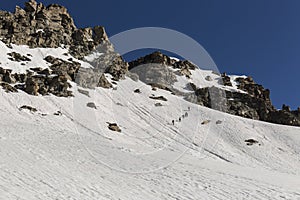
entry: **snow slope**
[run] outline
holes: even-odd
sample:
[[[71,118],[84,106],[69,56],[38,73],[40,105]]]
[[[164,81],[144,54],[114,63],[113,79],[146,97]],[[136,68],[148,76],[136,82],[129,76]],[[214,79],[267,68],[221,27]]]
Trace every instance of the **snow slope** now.
[[[196,199],[300,199],[300,128],[276,125],[233,116],[190,103],[164,90],[153,91],[149,85],[126,78],[114,85],[114,89],[97,88],[93,90],[79,88],[73,83],[74,98],[60,98],[53,96],[31,96],[21,91],[17,93],[7,93],[0,89],[0,199],[24,199],[28,200],[39,199],[80,200],[133,199],[175,199],[179,200]],[[118,124],[122,131],[121,133],[110,131],[107,122]],[[46,54],[44,49],[32,54],[40,63]],[[18,108],[24,105],[32,106],[39,111],[33,112]],[[63,58],[64,50],[53,50],[54,56]],[[5,66],[17,71],[25,70],[13,65],[9,63]],[[259,142],[250,146],[246,144],[246,139],[253,139]],[[163,95],[168,101],[153,100],[150,96],[158,97]],[[14,51],[25,53],[24,47],[14,47]],[[95,103],[97,109],[86,106],[91,102]],[[193,74],[192,80],[201,82],[200,78]],[[85,90],[89,92],[88,96],[77,90]],[[141,93],[134,93],[134,89],[140,89]],[[63,115],[53,115],[59,111]],[[210,84],[217,84],[213,80]],[[161,102],[161,106],[154,105]],[[201,123],[209,120],[205,125]],[[186,112],[188,116],[183,118]]]
[[[0,142],[0,199],[300,199],[300,158],[300,129],[295,127],[280,126],[233,116],[189,103],[163,90],[152,91],[150,86],[127,79],[118,83],[117,90],[98,88],[94,91],[89,91],[91,98],[77,92],[74,85],[75,98],[59,98],[52,96],[30,96],[22,92],[16,94],[6,93],[1,89],[0,94],[1,105],[0,110],[1,117]],[[149,98],[153,93],[156,97],[162,95],[168,99],[161,107],[154,107],[155,100]],[[121,133],[109,131],[106,122],[116,122],[123,129]],[[31,105],[39,110],[35,113],[17,109],[23,105]],[[170,120],[175,119],[187,111],[189,116],[172,125]],[[258,140],[259,144],[247,146],[244,140],[251,138]],[[95,102],[97,109],[86,107],[87,102]],[[202,120],[212,120],[207,125],[201,125]],[[140,88],[141,94],[132,93],[135,88]],[[61,110],[62,116],[52,115]],[[216,120],[221,120],[223,124],[216,124]]]

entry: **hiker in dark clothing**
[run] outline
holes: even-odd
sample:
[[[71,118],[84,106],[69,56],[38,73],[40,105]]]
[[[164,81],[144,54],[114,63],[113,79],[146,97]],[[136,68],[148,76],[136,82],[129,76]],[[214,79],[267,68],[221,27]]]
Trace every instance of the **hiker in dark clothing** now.
[[[179,117],[179,122],[181,122],[181,117]]]
[[[173,119],[172,122],[173,126],[175,122]]]

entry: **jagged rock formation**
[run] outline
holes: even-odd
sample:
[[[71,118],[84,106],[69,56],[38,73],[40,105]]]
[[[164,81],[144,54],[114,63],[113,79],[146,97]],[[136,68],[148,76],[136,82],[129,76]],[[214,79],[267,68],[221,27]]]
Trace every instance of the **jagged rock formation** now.
[[[52,64],[48,69],[36,68],[32,68],[28,70],[26,74],[18,74],[16,73],[12,74],[12,70],[8,69],[4,69],[0,66],[0,81],[3,81],[2,86],[7,92],[17,92],[17,88],[18,89],[22,90],[31,95],[37,95],[39,94],[44,95],[53,94],[60,97],[65,97],[72,96],[72,92],[68,90],[72,85],[67,81],[75,81],[75,75],[76,71],[80,68],[80,64],[76,62],[70,62],[49,56],[44,59],[48,62]],[[9,84],[15,84],[14,86],[10,86]]]
[[[52,4],[46,7],[42,3],[38,3],[34,0],[25,3],[25,8],[23,9],[18,6],[17,5],[14,14],[6,11],[0,11],[0,37],[3,42],[7,44],[27,45],[33,48],[40,47],[45,47],[54,48],[63,46],[68,46],[72,55],[77,58],[82,58],[86,55],[102,42],[108,40],[108,38],[103,27],[99,26],[89,28],[77,29],[72,18],[65,7],[56,4]]]
[[[228,91],[216,87],[206,88],[197,88],[194,94],[186,96],[186,100],[208,107],[242,117],[265,121],[280,124],[296,126],[300,126],[300,108],[294,111],[291,111],[290,108],[284,105],[282,110],[277,110],[272,104],[270,97],[270,91],[255,83],[252,78],[249,77],[244,79],[239,77],[236,81],[240,83],[239,88],[247,92],[248,93],[244,93]]]
[[[284,106],[282,110],[277,110],[272,104],[270,97],[270,91],[261,85],[255,83],[251,77],[243,78],[240,77],[233,81],[238,82],[238,89],[246,92],[244,93],[235,91],[226,90],[216,87],[204,87],[198,86],[191,82],[188,85],[194,93],[188,93],[186,94],[176,91],[172,86],[177,80],[174,72],[169,68],[170,66],[174,69],[178,69],[176,75],[185,75],[188,79],[192,71],[196,67],[191,63],[187,61],[177,61],[159,52],[154,52],[154,53],[138,59],[129,63],[129,67],[130,71],[139,75],[140,80],[152,86],[152,87],[166,90],[178,95],[184,95],[186,100],[204,106],[209,107],[214,109],[243,117],[280,124],[300,126],[300,108],[292,112],[289,107]],[[219,84],[226,86],[232,87],[232,79],[225,73],[219,74],[220,78]],[[207,76],[206,75],[205,80],[212,81],[211,77]]]
[[[39,94],[46,95],[50,93],[62,97],[72,96],[72,94],[68,89],[70,85],[68,81],[75,81],[81,86],[90,88],[99,87],[112,88],[111,84],[107,81],[103,73],[109,73],[117,80],[124,78],[128,70],[128,64],[115,52],[111,43],[110,43],[103,27],[99,26],[92,28],[77,29],[72,18],[65,7],[56,4],[52,4],[46,7],[42,3],[38,3],[34,0],[25,3],[25,8],[23,9],[17,6],[14,13],[10,13],[5,11],[0,11],[0,37],[1,41],[7,44],[27,45],[33,48],[40,47],[47,48],[66,47],[71,55],[76,58],[81,59],[93,51],[98,52],[100,51],[102,55],[91,62],[95,69],[84,69],[80,70],[80,64],[71,60],[67,61],[49,56],[44,59],[51,64],[50,69],[40,69],[37,65],[37,69],[29,71],[25,74],[11,74],[11,70],[0,69],[0,76],[1,85],[7,92],[17,92],[16,89],[20,89],[32,95],[37,95]],[[12,61],[20,62],[23,61],[30,61],[30,55],[23,55],[13,52],[8,55]],[[17,83],[14,87],[10,85]]]
[[[220,83],[223,84],[225,86],[232,86],[231,80],[229,76],[228,77],[226,73],[222,73],[221,75],[222,79],[219,80],[223,81]]]
[[[182,61],[181,60],[179,61],[172,59],[158,51],[140,58],[134,61],[128,63],[129,65],[129,70],[131,70],[132,71],[135,67],[148,64],[153,64],[155,63],[167,66],[171,66],[175,69],[179,69],[179,73],[182,75],[186,75],[184,76],[189,77],[191,74],[190,70],[195,70],[196,66],[190,62],[186,60]]]

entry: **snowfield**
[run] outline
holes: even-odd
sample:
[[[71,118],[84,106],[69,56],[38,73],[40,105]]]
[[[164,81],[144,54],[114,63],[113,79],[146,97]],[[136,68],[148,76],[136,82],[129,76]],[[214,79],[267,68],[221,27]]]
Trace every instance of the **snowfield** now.
[[[300,199],[300,144],[300,129],[296,127],[281,126],[237,117],[192,104],[163,90],[152,91],[150,86],[127,79],[118,83],[117,90],[98,88],[94,91],[89,90],[90,97],[78,92],[74,84],[75,98],[60,98],[53,96],[30,96],[22,92],[15,94],[0,91],[0,118],[0,199],[144,199]],[[161,107],[154,106],[159,101],[148,98],[152,95],[163,96],[168,99]],[[121,133],[110,131],[106,122],[115,122],[123,129]],[[39,111],[33,112],[18,109],[23,105],[30,105]],[[253,138],[259,142],[249,147],[244,140]],[[86,107],[87,102],[94,102],[98,109]],[[186,112],[188,116],[179,121],[178,117]],[[132,92],[138,88],[142,90],[140,94]],[[52,115],[60,110],[62,115]],[[200,124],[206,120],[212,120],[206,124]],[[175,126],[170,122],[175,119]]]
[[[33,200],[37,199],[46,200],[50,199],[69,200],[133,200],[138,199],[161,200],[238,199],[300,199],[300,128],[272,124],[234,116],[187,102],[182,97],[173,95],[167,91],[158,89],[155,91],[148,85],[127,78],[114,84],[114,89],[97,88],[93,90],[79,88],[72,82],[75,98],[59,98],[52,95],[46,96],[32,96],[20,91],[16,93],[7,93],[0,88],[0,200]],[[3,67],[11,69],[15,72],[24,72],[31,67],[50,67],[43,59],[49,55],[66,60],[70,57],[65,49],[30,49],[24,46],[14,46],[10,49],[0,42],[0,59]],[[192,79],[194,83],[203,87],[214,85],[221,88],[218,76],[209,71],[199,69],[193,72]],[[16,52],[22,55],[31,54],[32,60],[24,65],[8,59],[8,52]],[[178,76],[175,85],[177,89],[184,91],[187,83],[186,79]],[[122,132],[108,130],[108,123],[116,123]],[[37,108],[36,112],[19,108],[25,105]],[[101,54],[93,54],[86,60],[92,60]],[[204,80],[207,75],[213,77],[211,82]],[[164,97],[167,101],[153,99],[153,97]],[[235,82],[233,87],[222,88],[233,90],[237,90]],[[80,61],[84,67],[91,67],[87,63]],[[89,107],[87,103],[94,103],[95,107]],[[105,76],[112,82],[110,74]],[[134,92],[138,88],[140,93]]]

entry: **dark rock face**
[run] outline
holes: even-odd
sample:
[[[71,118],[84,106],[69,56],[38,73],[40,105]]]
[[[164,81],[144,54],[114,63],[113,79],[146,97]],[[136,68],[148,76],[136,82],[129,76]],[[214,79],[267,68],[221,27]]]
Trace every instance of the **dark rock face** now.
[[[238,88],[239,89],[244,91],[248,93],[248,94],[257,98],[263,99],[266,101],[270,102],[270,91],[267,89],[263,89],[265,88],[261,85],[255,83],[251,77],[246,77],[248,78],[238,78],[235,80],[239,83]]]
[[[26,61],[31,61],[31,59],[25,56],[15,52],[11,52],[13,53],[9,53],[7,54],[11,57],[9,59],[13,61],[19,62]]]
[[[222,73],[221,75],[222,79],[221,78],[222,82],[221,84],[225,86],[232,86],[231,80],[229,76],[228,77],[226,73]]]
[[[20,83],[14,87],[23,90],[29,94],[34,95],[40,94],[45,95],[51,93],[58,96],[72,96],[71,92],[67,90],[70,86],[69,81],[78,81],[80,86],[91,88],[98,87],[111,88],[112,86],[103,75],[103,73],[109,73],[117,80],[124,78],[128,70],[128,65],[119,55],[115,53],[103,27],[99,26],[92,28],[77,29],[72,18],[65,7],[55,4],[50,5],[46,7],[41,3],[38,4],[35,0],[31,0],[25,3],[24,9],[17,6],[14,13],[10,13],[5,11],[0,11],[0,37],[3,42],[7,44],[27,45],[33,48],[42,47],[55,48],[65,46],[69,48],[69,53],[76,58],[81,59],[93,51],[101,51],[103,55],[91,63],[96,68],[87,70],[83,69],[79,74],[80,64],[71,60],[66,61],[49,56],[44,59],[51,64],[50,69],[36,69],[24,75],[12,74],[8,70],[4,73],[0,71],[0,81],[4,81],[6,84],[2,84],[6,91],[14,91],[8,84]],[[26,62],[31,60],[26,56],[13,52],[8,55],[11,60],[18,62]],[[78,74],[78,78],[74,77]],[[85,80],[90,78],[92,80]]]
[[[73,80],[72,77],[74,77],[74,72],[69,70],[69,66],[63,68],[57,71],[57,67],[61,66],[65,66],[63,61],[60,65],[53,65],[49,67],[54,70],[44,69],[45,70],[38,68],[32,69],[25,74],[12,74],[11,70],[0,68],[0,81],[1,85],[5,90],[7,92],[17,92],[18,89],[22,90],[31,95],[37,95],[39,94],[44,95],[53,94],[60,97],[67,97],[72,96],[72,92],[68,90],[71,86],[68,80]],[[69,64],[72,68],[79,67],[77,63]],[[15,86],[11,86],[10,84],[15,84]]]
[[[70,52],[74,57],[81,58],[86,55],[99,44],[104,41],[108,40],[107,36],[103,27],[98,26],[91,28],[77,29],[72,18],[65,7],[55,4],[50,5],[46,7],[42,3],[38,3],[34,0],[25,3],[25,8],[23,9],[17,6],[14,13],[10,13],[5,11],[0,11],[0,36],[3,42],[7,44],[27,45],[34,48],[37,47],[48,47],[53,48],[60,47],[63,45],[70,47]]]
[[[260,85],[257,84],[249,77],[244,80],[240,78],[237,80],[240,84],[238,88],[248,92],[244,93],[227,91],[215,87],[207,88],[196,88],[194,95],[187,95],[185,99],[194,103],[232,114],[247,118],[269,122],[279,124],[289,125],[296,126],[300,126],[300,108],[292,112],[289,107],[284,105],[282,110],[277,110],[272,104],[270,98],[270,94],[269,90],[265,89]]]

